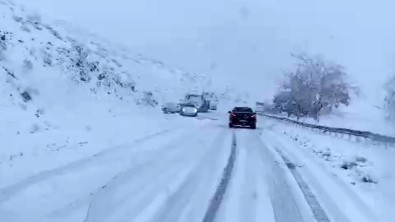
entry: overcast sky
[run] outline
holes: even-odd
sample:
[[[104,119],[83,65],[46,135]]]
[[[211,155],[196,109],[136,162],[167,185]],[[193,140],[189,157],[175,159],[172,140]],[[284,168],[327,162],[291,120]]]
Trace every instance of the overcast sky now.
[[[389,0],[297,0],[140,0],[16,0],[52,19],[62,19],[137,51],[190,71],[205,73],[212,76],[217,83],[221,82],[237,83],[259,96],[269,99],[282,72],[290,65],[290,53],[304,50],[314,53],[319,53],[346,66],[355,84],[361,85],[370,100],[377,100],[384,80],[394,69],[393,55],[395,51],[395,12],[395,1]]]

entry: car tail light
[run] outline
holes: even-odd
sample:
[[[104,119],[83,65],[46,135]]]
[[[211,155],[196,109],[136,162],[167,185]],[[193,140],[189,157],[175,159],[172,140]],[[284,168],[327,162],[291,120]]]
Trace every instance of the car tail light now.
[[[231,116],[233,118],[237,117],[236,116],[236,114],[232,113]]]
[[[256,115],[255,114],[250,117],[252,118],[256,118]]]

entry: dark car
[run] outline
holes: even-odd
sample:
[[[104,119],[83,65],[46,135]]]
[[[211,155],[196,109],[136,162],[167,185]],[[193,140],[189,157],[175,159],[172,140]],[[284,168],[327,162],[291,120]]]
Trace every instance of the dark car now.
[[[231,111],[229,111],[229,128],[232,128],[236,126],[249,127],[253,129],[256,129],[256,123],[257,121],[256,114],[251,108],[247,107],[236,107]]]

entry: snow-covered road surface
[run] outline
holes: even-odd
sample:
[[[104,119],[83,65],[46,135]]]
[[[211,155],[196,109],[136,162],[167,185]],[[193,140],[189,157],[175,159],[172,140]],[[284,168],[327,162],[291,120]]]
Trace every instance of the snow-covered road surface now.
[[[28,221],[101,222],[234,222],[242,221],[305,222],[354,221],[354,217],[361,221],[368,221],[373,218],[368,209],[363,204],[336,181],[324,181],[336,188],[323,187],[321,183],[314,181],[317,172],[298,167],[293,161],[299,160],[300,154],[294,154],[288,144],[281,144],[279,136],[266,125],[257,130],[241,129],[228,129],[221,121],[206,119],[192,119],[188,126],[163,131],[150,135],[125,146],[110,148],[90,157],[26,178],[13,185],[0,189],[0,215],[10,222]],[[337,189],[344,197],[341,201],[348,200],[347,206],[341,206],[327,191]],[[340,209],[345,207],[353,211],[353,218]]]
[[[298,200],[300,199],[295,185],[289,177],[271,152],[260,138],[258,131],[240,129],[236,129],[237,147],[237,154],[233,178],[231,180],[229,190],[220,209],[218,217],[216,221],[252,221],[274,221],[278,222],[295,221],[311,221],[310,213],[306,205],[299,204]]]

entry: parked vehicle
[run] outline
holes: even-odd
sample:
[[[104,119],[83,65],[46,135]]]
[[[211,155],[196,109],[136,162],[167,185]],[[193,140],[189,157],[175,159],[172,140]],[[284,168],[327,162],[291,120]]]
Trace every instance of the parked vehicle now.
[[[171,102],[163,104],[161,109],[163,113],[167,113],[165,114],[172,113],[179,113],[181,108],[180,104],[176,103],[172,103]]]
[[[265,107],[265,103],[261,102],[257,102],[256,101],[255,112],[260,113],[264,113]]]
[[[256,125],[257,119],[256,114],[251,108],[247,107],[235,107],[233,110],[228,112],[229,114],[229,128],[232,128],[236,126],[245,127],[247,126],[253,129],[256,129]]]
[[[198,112],[208,112],[210,108],[210,103],[203,95],[197,94],[187,94],[184,99],[184,102],[188,104],[193,104],[198,110]]]
[[[217,106],[218,102],[214,100],[211,100],[210,103],[210,108],[208,109],[213,110],[217,110]]]
[[[182,104],[181,106],[180,115],[185,116],[196,117],[198,114],[198,110],[194,104]]]

